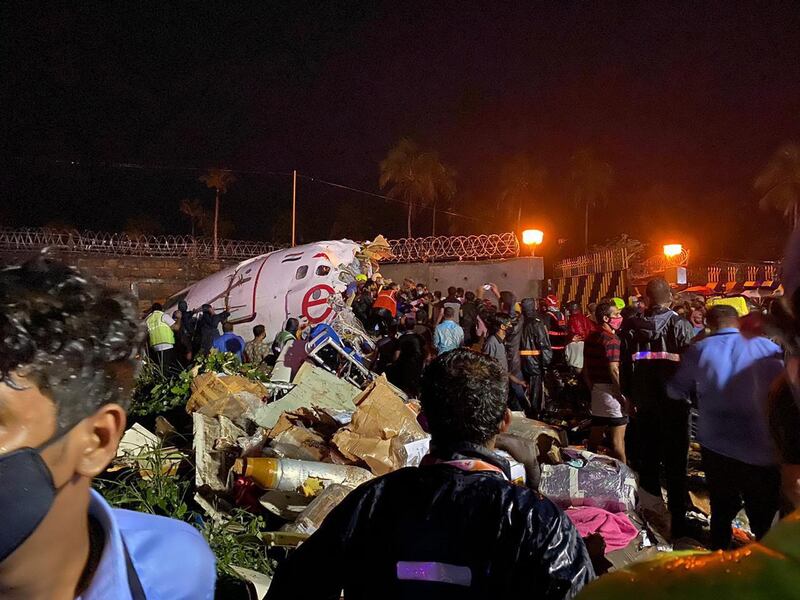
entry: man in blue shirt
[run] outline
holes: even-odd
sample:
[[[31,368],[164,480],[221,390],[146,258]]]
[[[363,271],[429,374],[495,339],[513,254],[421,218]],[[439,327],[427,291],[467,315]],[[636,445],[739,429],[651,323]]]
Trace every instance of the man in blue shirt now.
[[[71,268],[42,257],[28,263],[0,271],[0,545],[0,596],[5,600],[60,599],[101,600],[212,599],[214,592],[215,574],[214,557],[200,533],[186,523],[152,515],[112,509],[91,486],[92,479],[104,471],[114,457],[126,423],[125,406],[130,395],[136,366],[135,349],[143,338],[132,299],[104,288]]]
[[[244,361],[244,352],[245,342],[243,338],[233,332],[233,325],[227,322],[223,323],[223,334],[213,341],[213,347],[220,352],[229,352],[234,354],[238,357],[240,361]]]
[[[745,338],[738,330],[738,315],[733,307],[718,304],[709,311],[707,319],[711,334],[688,349],[683,356],[680,368],[668,386],[668,394],[674,398],[684,397],[692,392],[696,393],[699,413],[697,438],[702,448],[703,465],[710,494],[711,512],[711,533],[713,549],[727,549],[731,542],[731,523],[743,502],[754,534],[760,539],[769,529],[779,507],[780,479],[777,454],[769,433],[767,403],[770,386],[783,370],[781,347],[763,337]]]
[[[457,348],[463,344],[464,340],[464,331],[457,322],[458,316],[456,309],[451,306],[444,307],[444,319],[435,329],[433,339],[433,343],[439,355]]]

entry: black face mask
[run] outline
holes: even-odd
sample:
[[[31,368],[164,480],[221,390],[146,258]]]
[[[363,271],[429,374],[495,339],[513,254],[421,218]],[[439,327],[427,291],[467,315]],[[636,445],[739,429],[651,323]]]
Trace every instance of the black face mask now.
[[[3,524],[0,528],[0,563],[9,556],[30,537],[49,512],[58,492],[49,469],[40,454],[43,446],[38,448],[22,448],[0,456],[0,512],[3,516]]]

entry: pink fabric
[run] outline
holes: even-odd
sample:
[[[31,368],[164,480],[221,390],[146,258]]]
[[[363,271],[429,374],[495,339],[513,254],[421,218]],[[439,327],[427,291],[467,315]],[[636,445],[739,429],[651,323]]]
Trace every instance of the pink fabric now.
[[[607,553],[626,547],[638,534],[638,530],[624,513],[612,513],[600,508],[586,506],[569,508],[565,511],[578,530],[582,538],[594,533],[598,533],[605,539]]]

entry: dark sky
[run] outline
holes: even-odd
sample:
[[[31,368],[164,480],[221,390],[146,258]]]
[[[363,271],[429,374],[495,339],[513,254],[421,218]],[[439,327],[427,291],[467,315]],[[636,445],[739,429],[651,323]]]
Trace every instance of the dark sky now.
[[[586,146],[613,165],[617,179],[609,206],[595,210],[590,225],[595,242],[624,231],[656,245],[677,238],[705,257],[777,258],[787,229],[779,214],[758,211],[752,180],[781,142],[800,137],[800,6],[795,2],[546,2],[542,3],[327,2],[316,5],[297,3],[213,3],[77,3],[64,9],[33,3],[4,4],[2,26],[4,171],[0,222],[11,226],[63,223],[83,229],[121,230],[132,217],[147,215],[169,233],[189,229],[177,210],[180,198],[201,197],[210,207],[211,197],[192,170],[218,165],[243,171],[224,200],[223,213],[234,225],[234,237],[267,239],[285,231],[291,181],[283,173],[293,170],[377,192],[378,162],[403,135],[436,152],[459,173],[455,210],[480,219],[443,219],[441,227],[460,232],[510,230],[511,224],[489,219],[499,199],[503,166],[523,152],[548,169],[547,190],[527,205],[526,224],[543,226],[551,243],[560,237],[579,247],[582,224],[565,188],[569,156]],[[403,234],[403,207],[301,179],[301,237],[306,240],[334,235]],[[168,166],[168,170],[110,168],[111,163]],[[430,232],[430,213],[422,213],[414,226],[420,234]]]

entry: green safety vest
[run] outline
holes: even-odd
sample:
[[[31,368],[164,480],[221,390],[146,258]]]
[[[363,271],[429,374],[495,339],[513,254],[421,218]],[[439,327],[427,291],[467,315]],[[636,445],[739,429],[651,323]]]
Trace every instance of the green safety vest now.
[[[162,318],[164,314],[162,311],[155,311],[147,317],[146,322],[148,330],[150,348],[162,344],[167,344],[174,345],[175,341],[174,333],[170,327],[163,322]]]

